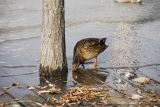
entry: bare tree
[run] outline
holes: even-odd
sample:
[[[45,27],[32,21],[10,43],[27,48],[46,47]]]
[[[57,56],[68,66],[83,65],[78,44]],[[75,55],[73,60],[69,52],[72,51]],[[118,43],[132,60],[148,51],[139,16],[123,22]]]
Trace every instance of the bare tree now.
[[[64,7],[64,0],[43,0],[43,6],[42,27],[41,46],[41,50],[40,69],[40,75],[43,76],[43,75],[51,77],[54,76],[61,76],[65,74],[67,74],[68,70],[67,65],[66,53],[65,40],[65,21],[64,12],[65,14]]]

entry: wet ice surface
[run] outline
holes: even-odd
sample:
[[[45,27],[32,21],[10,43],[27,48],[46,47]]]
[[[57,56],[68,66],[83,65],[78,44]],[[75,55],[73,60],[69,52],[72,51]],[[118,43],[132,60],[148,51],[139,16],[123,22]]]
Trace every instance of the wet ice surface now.
[[[66,45],[68,65],[69,71],[68,76],[61,80],[56,78],[49,79],[54,83],[63,89],[74,86],[76,82],[83,85],[99,85],[103,82],[107,82],[111,86],[115,88],[123,89],[130,92],[135,92],[135,89],[127,89],[133,85],[129,83],[138,84],[133,81],[134,78],[147,76],[152,79],[152,84],[147,84],[142,88],[154,90],[160,89],[160,85],[155,85],[160,82],[160,43],[160,32],[159,28],[160,24],[160,4],[159,0],[146,0],[141,3],[143,4],[127,4],[117,3],[110,0],[86,0],[88,1],[82,0],[81,1],[75,0],[65,0],[66,16]],[[27,2],[23,0],[19,1],[17,0],[9,1],[0,1],[0,13],[2,14],[0,17],[0,78],[0,87],[10,86],[17,81],[26,85],[46,85],[46,83],[40,79],[38,71],[39,67],[41,34],[41,20],[42,15],[41,10],[41,1],[38,0]],[[94,69],[92,60],[86,62],[84,70],[80,65],[80,70],[75,73],[72,73],[71,68],[73,53],[73,49],[76,42],[84,38],[90,38],[88,37],[98,38],[107,37],[106,44],[110,46],[108,49],[99,55],[97,69]],[[35,2],[34,5],[30,5],[29,2]],[[64,83],[63,81],[68,81]]]

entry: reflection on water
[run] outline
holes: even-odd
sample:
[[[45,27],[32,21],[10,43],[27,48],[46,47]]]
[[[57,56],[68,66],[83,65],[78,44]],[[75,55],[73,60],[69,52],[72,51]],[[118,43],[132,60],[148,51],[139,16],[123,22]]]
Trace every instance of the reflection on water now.
[[[45,89],[50,89],[50,88],[54,86],[52,85],[54,85],[62,90],[66,90],[67,76],[68,75],[60,77],[49,78],[43,77],[45,78],[41,77],[40,80],[40,86],[43,86],[47,88]]]
[[[128,68],[124,68],[126,69],[114,69],[114,73],[113,74],[115,83],[114,81],[114,85],[117,87],[128,87],[131,85],[126,81],[122,80],[122,78],[119,77],[123,77],[123,79],[127,80],[132,80],[137,77],[137,74],[135,74],[134,69]]]
[[[25,101],[24,105],[28,107],[38,107],[40,106],[36,103],[40,103],[44,100],[43,99],[39,99],[41,98],[34,96],[36,95],[29,94],[25,94],[27,95],[23,96],[23,100]],[[22,102],[22,104],[23,104],[23,103]]]
[[[134,70],[130,68],[126,69],[117,69],[114,71],[118,73],[118,74],[126,79],[130,80],[136,78],[137,77],[135,73],[134,75]]]
[[[97,69],[78,69],[78,70],[72,73],[72,76],[75,81],[82,85],[93,85],[100,84],[104,83],[108,75],[108,73],[102,74],[101,75]]]

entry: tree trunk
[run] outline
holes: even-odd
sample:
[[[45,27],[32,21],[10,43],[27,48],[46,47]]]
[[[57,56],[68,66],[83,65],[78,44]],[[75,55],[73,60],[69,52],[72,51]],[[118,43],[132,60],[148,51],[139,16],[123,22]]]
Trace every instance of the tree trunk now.
[[[42,27],[41,46],[41,50],[40,69],[40,75],[43,76],[43,75],[51,77],[56,76],[61,76],[65,74],[67,74],[68,70],[67,65],[66,53],[65,40],[65,30],[64,7],[64,0],[43,0],[43,6]]]

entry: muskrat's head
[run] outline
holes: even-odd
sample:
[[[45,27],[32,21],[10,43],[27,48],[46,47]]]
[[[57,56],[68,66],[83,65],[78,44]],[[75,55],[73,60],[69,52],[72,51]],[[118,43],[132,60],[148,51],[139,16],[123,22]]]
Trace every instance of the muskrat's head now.
[[[76,56],[73,58],[72,69],[72,71],[76,71],[78,68],[80,64],[79,58]]]

